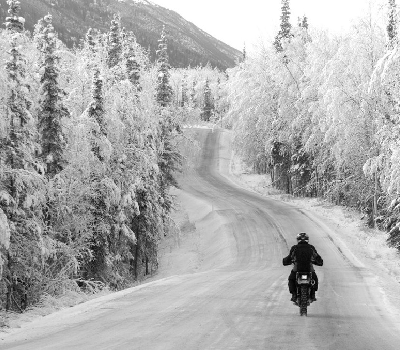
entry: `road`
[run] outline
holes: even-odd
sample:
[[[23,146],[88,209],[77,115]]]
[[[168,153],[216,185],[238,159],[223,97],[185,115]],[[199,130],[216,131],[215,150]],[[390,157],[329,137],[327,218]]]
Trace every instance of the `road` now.
[[[143,285],[116,299],[101,302],[79,314],[53,317],[50,325],[38,324],[29,331],[13,335],[0,342],[0,349],[175,349],[319,349],[398,349],[400,342],[398,322],[391,315],[379,289],[374,283],[375,276],[348,253],[336,245],[329,231],[325,226],[296,207],[252,193],[234,185],[226,176],[229,161],[226,143],[220,142],[224,137],[224,131],[200,130],[199,139],[204,147],[196,169],[180,182],[184,191],[212,205],[211,219],[220,218],[224,223],[225,247],[210,247],[210,254],[225,254],[226,258],[221,265],[191,274],[175,276]],[[286,282],[291,268],[282,266],[282,257],[287,255],[290,245],[295,244],[295,234],[302,231],[307,232],[324,260],[324,266],[316,269],[320,279],[320,290],[317,294],[318,300],[310,306],[308,317],[299,317],[297,308],[290,303]]]

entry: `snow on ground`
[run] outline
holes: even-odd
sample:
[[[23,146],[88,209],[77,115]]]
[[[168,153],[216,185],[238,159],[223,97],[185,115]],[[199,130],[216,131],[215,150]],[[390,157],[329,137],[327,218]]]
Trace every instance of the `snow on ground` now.
[[[223,266],[230,263],[234,258],[235,252],[232,251],[232,237],[229,226],[222,217],[218,215],[211,204],[200,199],[188,193],[178,189],[174,189],[172,194],[176,196],[178,204],[178,208],[172,215],[173,219],[177,225],[177,229],[161,242],[160,247],[159,260],[159,270],[154,278],[162,278],[170,276],[197,272]],[[194,160],[199,159],[200,149],[188,145],[185,149],[184,156]],[[200,129],[208,128],[213,130],[215,126],[207,123],[197,126],[191,126],[187,128]],[[195,160],[186,171],[191,172],[190,167],[195,166]]]
[[[105,296],[113,294],[112,292],[106,288],[101,291],[99,291],[94,294],[90,294],[68,290],[61,296],[57,297],[53,297],[49,295],[43,297],[38,305],[27,310],[23,313],[11,312],[7,312],[3,310],[0,310],[0,339],[7,334],[12,333],[24,326],[35,320],[43,318],[44,316],[52,314],[64,309],[70,310],[74,306],[85,303],[94,299],[98,299]]]
[[[178,226],[176,232],[163,240],[160,245],[159,260],[159,270],[154,278],[157,279],[168,277],[172,275],[179,275],[205,271],[217,267],[221,267],[230,263],[234,258],[234,253],[231,249],[229,228],[222,217],[216,212],[210,204],[199,199],[192,195],[177,189],[173,191],[177,197],[180,204],[179,210],[173,215],[174,219]]]
[[[269,175],[252,174],[246,167],[238,156],[232,153],[230,167],[230,177],[233,182],[249,190],[287,203],[301,209],[308,216],[317,221],[326,228],[335,244],[348,256],[355,266],[368,268],[376,277],[382,292],[382,297],[393,314],[400,318],[400,252],[394,248],[389,247],[386,243],[387,233],[367,227],[361,218],[361,214],[355,210],[335,205],[318,198],[301,198],[281,193],[272,187]]]
[[[184,129],[211,129],[213,130],[218,128],[220,127],[215,124],[210,122],[200,122],[202,123],[194,124],[185,124],[181,127]]]
[[[170,277],[152,281],[133,287],[98,297],[70,308],[65,308],[59,311],[46,315],[46,317],[38,317],[21,320],[17,326],[0,331],[0,339],[3,340],[8,336],[18,332],[20,340],[39,336],[43,334],[55,333],[69,326],[73,326],[80,322],[88,321],[89,322],[92,316],[91,311],[98,309],[106,302],[114,300],[146,287],[160,285],[176,284],[179,279],[179,276],[172,276]],[[26,315],[25,313],[20,316]]]

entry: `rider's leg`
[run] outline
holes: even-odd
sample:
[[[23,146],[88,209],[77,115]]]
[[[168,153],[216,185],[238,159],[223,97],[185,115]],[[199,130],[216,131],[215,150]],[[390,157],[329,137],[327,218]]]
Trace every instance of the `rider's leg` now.
[[[289,292],[292,294],[292,298],[291,301],[296,301],[297,299],[296,281],[296,273],[295,271],[291,271],[291,273],[288,279]]]
[[[318,278],[315,272],[316,271],[312,272],[312,277],[315,283],[313,287],[311,289],[310,293],[310,297],[312,301],[316,301],[315,293],[318,289]]]
[[[318,283],[319,285],[318,281],[318,277],[316,273],[315,274],[315,270],[312,274],[312,277],[315,282],[314,289],[316,291],[318,291]]]

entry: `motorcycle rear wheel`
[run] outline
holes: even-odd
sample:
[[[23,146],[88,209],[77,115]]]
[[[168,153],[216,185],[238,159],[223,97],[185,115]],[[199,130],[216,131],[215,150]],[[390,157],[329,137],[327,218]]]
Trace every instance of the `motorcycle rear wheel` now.
[[[307,316],[308,297],[308,286],[304,285],[301,285],[300,288],[300,305],[299,303],[300,311],[300,316]]]

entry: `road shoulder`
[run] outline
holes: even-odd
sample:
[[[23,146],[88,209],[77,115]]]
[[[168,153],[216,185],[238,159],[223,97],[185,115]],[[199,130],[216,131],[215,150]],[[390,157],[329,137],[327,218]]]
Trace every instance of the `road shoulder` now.
[[[400,253],[394,248],[388,247],[386,243],[387,233],[366,227],[359,212],[345,207],[337,206],[317,198],[301,198],[279,193],[276,189],[273,189],[268,175],[260,175],[251,173],[235,153],[231,151],[229,173],[223,174],[237,186],[270,198],[284,202],[297,208],[322,227],[329,228],[330,237],[335,245],[342,251],[351,262],[355,266],[367,269],[374,275],[365,282],[375,286],[379,286],[380,294],[377,298],[381,299],[386,309],[396,323],[400,324]],[[230,140],[223,141],[229,144]],[[230,135],[225,135],[228,140]]]

